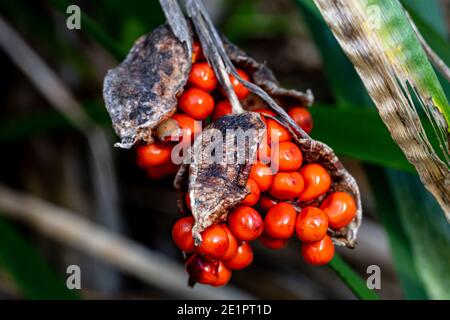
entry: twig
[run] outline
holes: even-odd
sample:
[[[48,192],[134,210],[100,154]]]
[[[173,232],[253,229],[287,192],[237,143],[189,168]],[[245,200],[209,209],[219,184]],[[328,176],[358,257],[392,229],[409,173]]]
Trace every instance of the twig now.
[[[191,289],[187,286],[187,276],[182,267],[159,253],[154,252],[131,240],[92,223],[77,214],[33,196],[14,191],[0,184],[0,211],[2,215],[24,222],[37,231],[51,238],[99,258],[134,276],[150,284],[154,285],[179,297],[203,299],[247,299],[253,297],[236,289],[230,288],[224,288],[218,289],[201,286]]]

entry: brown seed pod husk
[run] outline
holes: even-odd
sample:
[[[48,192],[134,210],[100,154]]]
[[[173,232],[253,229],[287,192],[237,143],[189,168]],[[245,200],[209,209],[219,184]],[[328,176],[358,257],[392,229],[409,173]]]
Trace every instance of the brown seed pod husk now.
[[[136,41],[124,61],[118,66],[108,72],[105,78],[103,94],[107,110],[111,117],[114,129],[122,141],[116,145],[125,148],[129,148],[138,140],[153,142],[153,129],[160,123],[171,116],[176,111],[177,101],[177,96],[182,92],[187,80],[191,67],[189,56],[184,47],[173,34],[170,28],[166,25],[162,25],[149,34],[141,37]]]

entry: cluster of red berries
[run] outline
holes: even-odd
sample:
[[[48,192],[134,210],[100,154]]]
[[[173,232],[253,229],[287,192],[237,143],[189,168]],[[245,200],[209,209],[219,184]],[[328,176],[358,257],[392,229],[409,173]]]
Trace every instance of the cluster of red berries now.
[[[151,179],[158,179],[170,175],[175,174],[179,166],[175,165],[171,160],[172,149],[175,144],[183,141],[183,137],[189,137],[191,143],[202,128],[199,121],[204,125],[221,117],[232,113],[232,108],[217,80],[213,69],[206,61],[199,44],[196,40],[193,46],[192,67],[186,88],[178,99],[177,111],[171,118],[164,121],[155,129],[156,142],[137,146],[137,161],[139,166],[143,168]],[[312,128],[312,116],[306,108],[294,107],[289,110],[290,116],[308,133]],[[230,75],[230,80],[237,97],[241,100],[245,99],[250,93],[248,89],[237,80],[234,76]],[[249,76],[243,69],[237,69],[238,74],[245,80],[250,80]],[[267,123],[272,126],[276,126],[276,122],[272,120]],[[270,112],[268,109],[263,112]]]

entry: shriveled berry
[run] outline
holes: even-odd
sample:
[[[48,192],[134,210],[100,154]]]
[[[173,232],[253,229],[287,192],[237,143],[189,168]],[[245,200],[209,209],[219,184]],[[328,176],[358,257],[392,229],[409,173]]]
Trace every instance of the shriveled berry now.
[[[302,242],[302,255],[304,259],[308,264],[315,265],[324,265],[328,263],[332,260],[335,251],[333,242],[327,234],[322,240],[315,242]]]
[[[251,264],[253,260],[253,251],[250,245],[246,242],[242,242],[242,243],[238,248],[236,256],[232,259],[227,261],[224,261],[225,266],[229,269],[232,270],[240,270],[245,268]]]
[[[197,248],[197,252],[210,258],[219,259],[223,257],[227,252],[229,245],[228,235],[225,229],[220,225],[212,225],[205,230],[201,233],[202,239],[201,245]]]
[[[289,141],[279,143],[278,148],[274,148],[274,152],[272,154],[272,161],[275,161],[278,165],[278,171],[297,171],[301,167],[303,160],[303,156],[301,151],[299,147],[295,144]]]
[[[241,206],[232,211],[228,218],[228,224],[232,232],[239,240],[246,241],[250,241],[254,240],[263,232],[264,224],[263,220],[257,211],[250,207],[246,206]]]
[[[309,134],[312,130],[313,126],[313,120],[311,114],[307,108],[301,107],[291,107],[288,112],[289,116],[307,133]]]
[[[195,251],[194,240],[192,236],[192,228],[195,222],[194,218],[191,216],[187,216],[189,217],[184,217],[178,220],[174,225],[172,229],[172,236],[173,240],[178,248],[182,251],[189,253]]]
[[[291,133],[286,128],[276,121],[272,119],[266,119],[267,127],[266,125],[267,133],[267,140],[269,144],[273,141],[283,142],[285,141],[289,141],[293,138],[292,137]]]
[[[261,192],[267,191],[272,183],[273,178],[273,174],[270,168],[266,165],[260,162],[256,162],[252,167],[250,173],[250,178],[254,180],[258,185]]]
[[[249,90],[236,78],[232,75],[230,75],[230,81],[238,99],[242,99],[246,98],[249,93]],[[245,71],[241,69],[237,69],[236,71],[241,78],[247,81],[250,81],[250,77],[248,75]]]
[[[177,136],[179,136],[179,141],[183,141],[183,137],[190,137],[191,142],[193,141],[196,135],[200,133],[201,129],[201,124],[198,122],[193,118],[187,115],[183,114],[176,114],[172,116],[172,119],[176,121],[179,128],[179,130],[177,131],[181,131],[183,132],[176,132],[172,135]]]
[[[137,160],[139,165],[143,167],[159,166],[164,164],[170,161],[172,147],[170,144],[155,142],[157,143],[153,143],[145,145],[141,145],[137,147]]]
[[[196,63],[192,65],[191,71],[189,75],[188,82],[189,84],[198,88],[206,91],[210,91],[214,90],[217,85],[218,81],[215,75],[213,68],[206,62],[199,62],[201,63]]]
[[[186,270],[192,279],[197,282],[203,284],[213,285],[218,282],[219,276],[218,272],[219,262],[217,261],[213,261],[206,258],[196,253],[195,252],[188,260],[186,264]]]
[[[315,207],[309,206],[302,209],[301,213],[297,216],[296,223],[296,233],[299,239],[303,241],[311,242],[315,242],[320,240],[324,238],[327,233],[328,225],[328,219],[326,214],[321,210]]]
[[[246,185],[246,189],[250,192],[241,202],[240,205],[250,206],[254,206],[258,201],[260,196],[260,190],[258,185],[254,179],[249,178]]]
[[[167,176],[174,175],[178,170],[180,166],[175,164],[170,161],[166,163],[159,166],[146,167],[146,171],[147,175],[150,179],[155,180],[161,179]]]
[[[196,88],[189,88],[182,94],[179,100],[179,108],[188,115],[197,120],[204,120],[213,112],[214,108],[214,99],[210,94],[203,90]]]
[[[300,173],[303,177],[305,186],[302,192],[299,197],[299,200],[305,202],[310,201],[327,192],[331,185],[331,178],[329,174],[326,169],[322,166],[318,164],[309,164],[301,168]]]
[[[212,116],[213,120],[216,120],[226,115],[228,115],[232,114],[232,107],[229,101],[224,100],[219,102],[218,102],[215,108]]]
[[[176,120],[169,118],[164,121],[157,126],[156,131],[156,135],[160,141],[164,142],[168,142],[172,141],[172,135],[174,135],[178,136],[178,132],[180,129]]]
[[[232,275],[232,271],[228,269],[222,261],[219,261],[218,264],[218,271],[217,269],[218,275],[218,280],[212,285],[215,287],[219,287],[227,285]]]
[[[232,259],[237,253],[238,243],[238,241],[236,237],[235,237],[227,225],[223,224],[224,225],[221,225],[227,233],[229,242],[228,250],[227,251],[220,259],[224,261]]]
[[[266,195],[262,195],[259,202],[259,206],[262,211],[262,212],[266,212],[272,207],[278,203],[278,201],[274,199],[269,196]]]
[[[272,238],[279,239],[288,239],[294,234],[295,228],[295,222],[297,214],[296,209],[290,204],[283,202],[281,202],[270,209],[266,215],[264,221],[264,231],[266,235]]]
[[[275,239],[270,237],[264,233],[257,239],[266,247],[274,250],[275,250],[283,248],[287,245],[288,241],[289,240],[283,239]]]
[[[280,172],[275,175],[271,186],[269,189],[269,194],[275,198],[281,200],[287,200],[292,199],[298,196],[302,191],[304,187],[304,183],[303,178],[300,173],[296,172]]]
[[[353,197],[349,194],[345,192],[334,192],[325,198],[320,207],[328,217],[329,225],[331,228],[337,230],[348,225],[351,221],[355,218],[357,210],[355,201]]]

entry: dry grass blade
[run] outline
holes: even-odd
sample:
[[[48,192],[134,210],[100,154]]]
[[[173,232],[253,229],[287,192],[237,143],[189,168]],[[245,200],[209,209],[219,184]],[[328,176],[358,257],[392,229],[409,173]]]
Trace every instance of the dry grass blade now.
[[[367,89],[375,103],[384,122],[390,131],[393,138],[416,169],[424,185],[436,198],[450,221],[450,160],[448,144],[449,132],[449,105],[436,76],[400,4],[395,0],[345,0],[315,0],[316,4],[342,47],[355,66]],[[440,158],[437,152],[433,148],[419,118],[419,109],[422,108],[433,125],[444,159]]]

